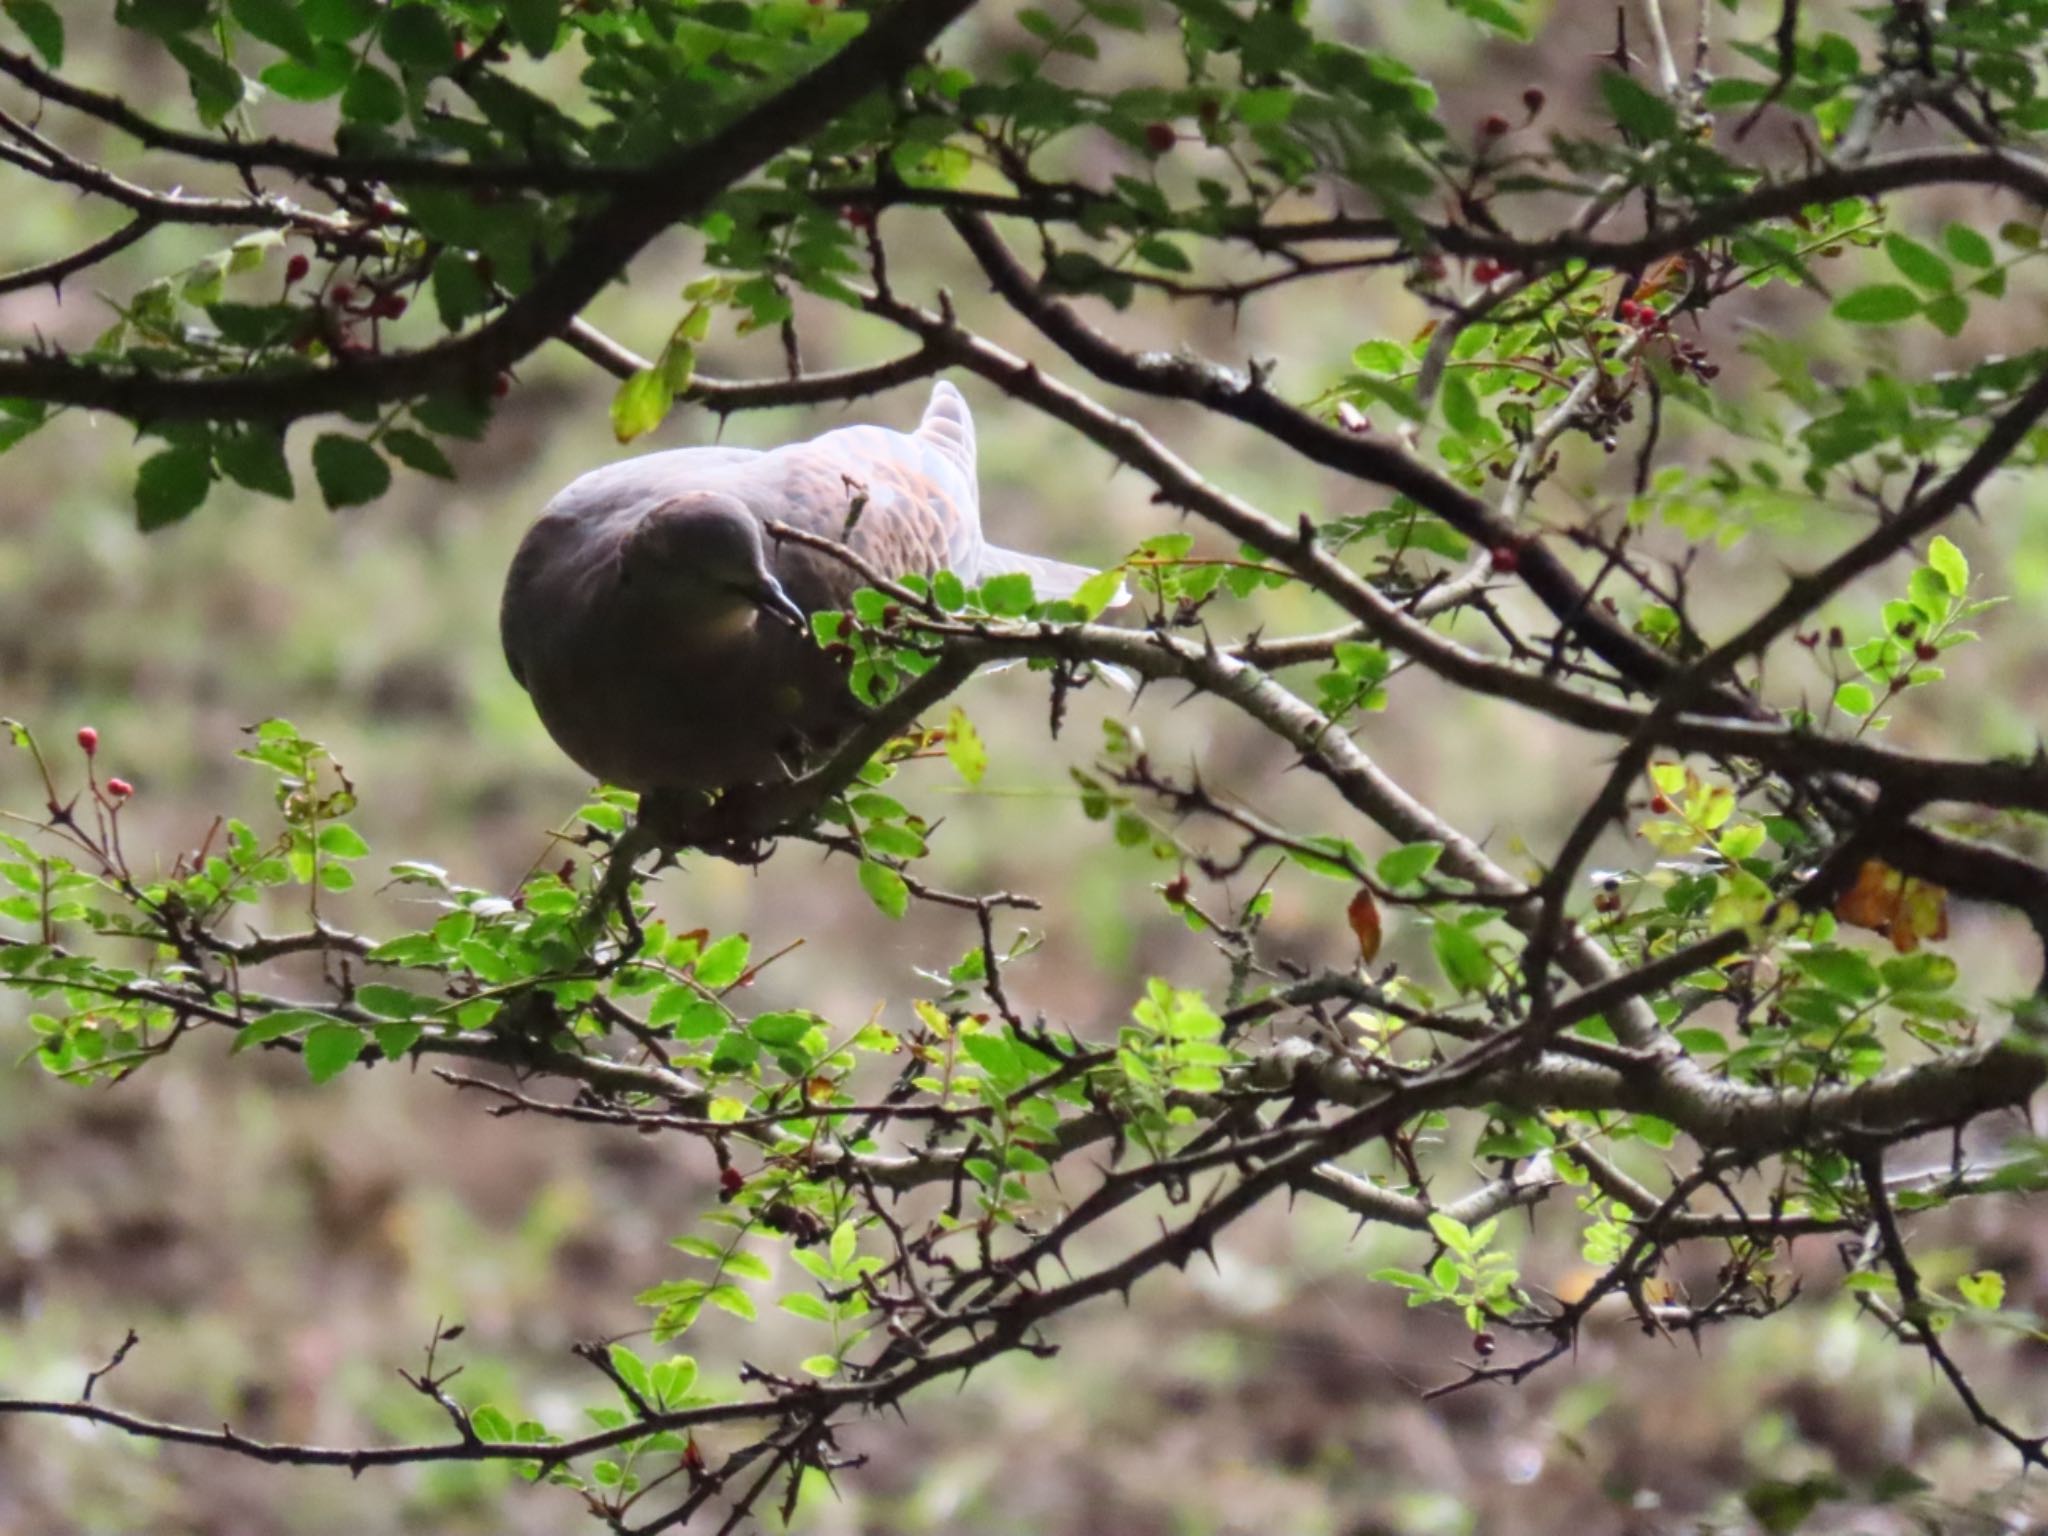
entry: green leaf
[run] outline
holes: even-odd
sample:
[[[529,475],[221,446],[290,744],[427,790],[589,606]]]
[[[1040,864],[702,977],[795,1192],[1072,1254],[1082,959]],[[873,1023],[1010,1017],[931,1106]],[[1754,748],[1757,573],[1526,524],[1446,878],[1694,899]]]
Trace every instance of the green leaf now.
[[[344,117],[355,122],[386,126],[399,122],[404,116],[406,103],[403,90],[389,74],[374,65],[363,63],[354,71],[342,95],[341,108]]]
[[[1359,345],[1352,354],[1355,366],[1367,373],[1392,376],[1406,371],[1410,365],[1410,356],[1406,349],[1396,343],[1385,340],[1372,340]]]
[[[1403,887],[1418,881],[1434,867],[1444,850],[1443,844],[1436,842],[1420,842],[1402,846],[1383,856],[1376,865],[1376,876],[1381,883],[1390,887]]]
[[[1075,591],[1070,601],[1080,608],[1086,617],[1092,619],[1102,613],[1115,598],[1123,583],[1124,575],[1122,566],[1112,566],[1089,577]],[[946,607],[942,599],[941,606]]]
[[[25,36],[46,65],[53,70],[61,68],[64,60],[65,34],[60,14],[45,0],[4,0],[4,11]]]
[[[1788,1536],[1802,1525],[1821,1502],[1842,1497],[1842,1488],[1831,1478],[1815,1475],[1795,1483],[1773,1480],[1759,1482],[1744,1493],[1742,1503],[1755,1520],[1772,1536]]]
[[[1885,236],[1884,249],[1893,266],[1913,283],[1932,290],[1943,291],[1953,287],[1954,279],[1947,262],[1931,249],[1901,234],[1891,233]]]
[[[879,910],[892,919],[901,919],[907,910],[909,898],[908,886],[902,875],[887,866],[871,860],[863,860],[859,868],[859,879],[863,889]]]
[[[1412,389],[1393,380],[1377,378],[1367,374],[1355,374],[1347,377],[1345,384],[1348,389],[1384,404],[1407,419],[1421,421],[1426,413]]]
[[[427,999],[406,989],[386,984],[370,983],[358,987],[354,1000],[364,1011],[383,1019],[408,1020],[432,1011],[433,1004]]]
[[[751,1037],[772,1049],[780,1050],[793,1048],[800,1044],[818,1024],[814,1015],[802,1012],[777,1012],[760,1015],[748,1022],[747,1031]]]
[[[388,57],[405,68],[428,74],[441,74],[452,68],[457,58],[453,34],[434,6],[427,4],[404,4],[396,7],[388,14],[380,35],[381,46]]]
[[[1947,336],[1954,337],[1960,333],[1969,318],[1969,302],[1959,293],[1945,292],[1930,300],[1925,309],[1925,318]]]
[[[309,1033],[305,1041],[304,1054],[309,1075],[315,1083],[324,1083],[338,1075],[357,1060],[368,1041],[366,1031],[351,1025],[328,1023],[317,1026]]]
[[[1879,1505],[1933,1489],[1934,1485],[1907,1467],[1894,1462],[1881,1470],[1871,1484],[1871,1496]]]
[[[432,276],[432,289],[440,319],[449,330],[458,329],[468,320],[484,312],[490,301],[489,290],[473,260],[460,251],[446,251],[436,261]]]
[[[945,751],[949,761],[965,783],[978,786],[984,776],[988,761],[988,753],[984,742],[962,709],[954,707],[950,712],[946,729]]]
[[[213,459],[232,482],[287,503],[292,498],[291,465],[285,462],[285,434],[274,428],[254,423],[218,435],[213,442]]]
[[[1920,312],[1921,300],[1912,289],[1896,284],[1879,284],[1856,289],[1835,303],[1832,312],[1835,318],[1850,323],[1866,325],[1892,324],[1912,317]]]
[[[1286,88],[1273,87],[1243,91],[1236,97],[1233,111],[1240,122],[1253,127],[1277,125],[1286,122],[1291,115],[1297,98],[1297,92]]]
[[[649,1374],[655,1392],[665,1403],[674,1404],[689,1394],[699,1375],[699,1366],[691,1356],[676,1356],[654,1366]]]
[[[623,1343],[614,1343],[609,1347],[608,1357],[614,1372],[626,1387],[643,1398],[651,1396],[651,1382],[647,1366],[636,1353]]]
[[[325,434],[315,442],[312,452],[313,467],[325,502],[330,509],[366,504],[377,499],[389,488],[391,477],[389,466],[375,448],[363,440],[338,434]]]
[[[1942,577],[1950,592],[1958,597],[1964,594],[1968,587],[1969,569],[1967,559],[1959,547],[1944,535],[1936,535],[1930,543],[1927,556],[1928,565]]]
[[[1526,24],[1503,0],[1449,0],[1451,8],[1490,28],[1519,41],[1527,41],[1529,34]]]
[[[313,61],[309,63],[291,55],[274,61],[262,70],[260,78],[267,87],[289,100],[304,102],[321,101],[342,92],[356,70],[356,60],[344,45],[317,42]]]
[[[1980,1310],[1997,1310],[2003,1303],[2006,1287],[2002,1274],[1993,1270],[1984,1270],[1960,1277],[1956,1283],[1958,1292],[1969,1305]]]
[[[1859,682],[1845,682],[1837,690],[1834,696],[1834,707],[1845,714],[1854,717],[1867,716],[1875,706],[1875,698],[1871,688]]]
[[[535,58],[545,57],[554,47],[560,24],[561,0],[504,0],[504,15],[515,39]]]
[[[309,31],[324,41],[347,42],[359,36],[375,22],[378,11],[377,0],[302,0],[299,9],[303,20]]]
[[[1445,422],[1450,429],[1462,436],[1476,433],[1482,424],[1482,417],[1477,397],[1462,375],[1455,372],[1447,372],[1442,383],[1441,396]]]
[[[1469,1255],[1479,1246],[1469,1228],[1463,1223],[1446,1213],[1440,1211],[1430,1213],[1427,1219],[1432,1232],[1444,1246],[1459,1255]]]
[[[336,1022],[329,1015],[308,1009],[286,1009],[273,1012],[246,1026],[238,1032],[230,1048],[230,1054],[297,1033],[302,1030]]]
[[[375,1025],[372,1031],[380,1052],[387,1060],[396,1061],[404,1057],[418,1041],[424,1032],[423,1026],[415,1022],[394,1021]]]
[[[1812,978],[1828,991],[1853,1001],[1861,1001],[1876,997],[1882,983],[1877,968],[1869,958],[1857,951],[1835,948],[1823,948],[1796,955],[1794,959],[1799,969]]]
[[[185,69],[190,89],[201,118],[209,126],[218,126],[242,103],[245,86],[242,76],[231,64],[188,38],[180,36],[167,39],[166,47]]]
[[[1028,573],[1014,572],[990,578],[981,587],[982,603],[989,613],[1001,617],[1015,617],[1028,613],[1034,602],[1033,583]]]
[[[1432,939],[1433,953],[1448,979],[1460,992],[1483,993],[1494,981],[1494,967],[1483,945],[1471,931],[1453,922],[1438,921]]]
[[[202,504],[213,481],[212,463],[205,448],[173,447],[151,456],[139,469],[135,495],[139,527],[148,533],[186,518]]]
[[[757,1315],[757,1310],[751,1297],[736,1284],[721,1284],[711,1289],[704,1297],[706,1301],[746,1321],[754,1321]]]
[[[304,21],[290,0],[230,0],[229,9],[235,21],[253,36],[301,60],[311,59],[315,50],[315,42]]]
[[[1620,126],[1644,139],[1653,140],[1669,138],[1675,135],[1679,126],[1676,112],[1670,103],[1632,77],[1613,70],[1602,71],[1599,80],[1600,89],[1609,111]]]
[[[208,20],[212,9],[209,0],[120,0],[116,7],[116,18],[120,25],[167,39],[200,26]]]
[[[416,471],[447,480],[456,479],[455,470],[438,445],[428,436],[405,428],[392,428],[380,440],[384,449],[395,459]]]
[[[650,367],[633,373],[616,392],[611,407],[611,418],[616,439],[622,444],[630,442],[660,424],[667,414],[673,399],[673,392],[662,370]]]
[[[697,959],[694,970],[697,981],[706,988],[720,990],[733,984],[745,971],[750,953],[750,942],[744,934],[734,934],[721,939],[704,949]]]
[[[829,1257],[835,1275],[845,1275],[857,1249],[858,1229],[855,1222],[848,1220],[840,1223],[833,1232],[829,1242]]]
[[[1994,250],[1988,239],[1975,230],[1959,223],[1949,223],[1943,231],[1943,243],[1950,256],[1963,264],[1980,268],[1991,268],[1995,262]]]
[[[369,854],[369,846],[355,829],[343,823],[336,822],[322,827],[317,838],[317,845],[323,854],[344,859],[359,859]]]
[[[1912,605],[1929,624],[1938,624],[1946,620],[1954,606],[1948,576],[1929,565],[1915,570],[1908,579],[1908,597]]]

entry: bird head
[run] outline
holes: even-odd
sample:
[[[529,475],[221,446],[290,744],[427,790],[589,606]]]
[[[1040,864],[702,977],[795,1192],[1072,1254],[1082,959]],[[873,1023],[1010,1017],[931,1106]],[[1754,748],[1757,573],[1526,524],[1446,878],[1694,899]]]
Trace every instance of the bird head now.
[[[690,614],[714,622],[728,613],[738,618],[748,607],[801,631],[808,631],[808,620],[770,569],[760,522],[741,500],[715,491],[692,491],[673,496],[649,507],[629,532],[623,558],[627,572]]]

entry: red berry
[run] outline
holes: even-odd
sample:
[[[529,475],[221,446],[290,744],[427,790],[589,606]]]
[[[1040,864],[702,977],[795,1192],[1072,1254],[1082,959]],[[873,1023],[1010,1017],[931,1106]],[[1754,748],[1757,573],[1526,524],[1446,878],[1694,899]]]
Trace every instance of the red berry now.
[[[1512,125],[1503,114],[1494,113],[1487,116],[1480,125],[1481,134],[1489,138],[1503,136],[1510,131]]]
[[[134,786],[124,779],[116,777],[108,780],[106,786],[108,793],[117,798],[125,798],[134,794]]]
[[[355,294],[352,286],[346,283],[336,283],[330,290],[330,298],[335,305],[347,305]]]
[[[1939,654],[1938,648],[1932,644],[1924,641],[1915,646],[1915,653],[1917,658],[1923,661],[1933,661]]]
[[[396,293],[387,293],[377,297],[370,309],[371,314],[380,318],[393,319],[401,317],[407,311],[408,301],[404,296]]]
[[[1163,155],[1172,150],[1178,142],[1178,134],[1171,124],[1164,122],[1153,122],[1144,128],[1144,137],[1147,148],[1153,155]]]
[[[1547,99],[1545,91],[1539,86],[1532,85],[1522,92],[1522,101],[1527,111],[1532,118],[1543,110]]]
[[[285,270],[285,282],[288,287],[295,285],[304,279],[310,271],[310,259],[302,253],[292,254],[288,261]]]
[[[507,373],[501,373],[496,376],[492,386],[492,393],[495,398],[504,399],[510,392],[512,385],[511,376]]]
[[[847,205],[841,208],[841,218],[849,227],[859,230],[869,230],[875,226],[875,213],[871,208],[855,205]]]
[[[88,757],[96,753],[99,742],[99,735],[95,728],[88,725],[80,727],[76,734],[77,743]]]
[[[1473,264],[1472,275],[1474,280],[1483,284],[1492,282],[1504,274],[1505,269],[1493,258],[1482,257]]]
[[[1504,544],[1492,548],[1489,553],[1489,562],[1492,570],[1504,574],[1513,574],[1519,569],[1520,551],[1514,544]]]
[[[734,1166],[728,1165],[720,1171],[720,1186],[722,1194],[728,1198],[739,1192],[745,1184],[745,1176]]]
[[[1666,796],[1659,794],[1652,798],[1649,804],[1649,809],[1656,814],[1668,814],[1672,809],[1672,804]]]

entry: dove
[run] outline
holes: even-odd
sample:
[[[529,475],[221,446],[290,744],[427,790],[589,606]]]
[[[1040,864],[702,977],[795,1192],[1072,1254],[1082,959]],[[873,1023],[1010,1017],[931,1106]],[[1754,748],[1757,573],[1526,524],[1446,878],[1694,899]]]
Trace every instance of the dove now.
[[[704,446],[648,454],[587,472],[557,494],[528,529],[509,567],[499,623],[506,660],[552,738],[581,768],[603,781],[648,794],[702,794],[786,779],[861,717],[844,669],[814,643],[809,615],[844,608],[863,582],[857,571],[827,553],[775,540],[764,525],[773,520],[840,543],[888,578],[952,571],[970,586],[1002,573],[1027,572],[1040,598],[1068,597],[1096,572],[1085,567],[996,547],[981,534],[973,417],[955,386],[939,380],[914,433],[856,424],[770,451]]]

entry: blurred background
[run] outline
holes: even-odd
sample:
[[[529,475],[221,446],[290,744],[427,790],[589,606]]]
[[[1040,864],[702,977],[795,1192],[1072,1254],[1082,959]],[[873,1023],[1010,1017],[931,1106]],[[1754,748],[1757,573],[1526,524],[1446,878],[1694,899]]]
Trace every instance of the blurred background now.
[[[1262,1208],[1203,1266],[1063,1320],[1056,1360],[1008,1362],[844,1437],[870,1464],[805,1494],[803,1530],[1204,1536],[1213,1533],[1745,1530],[1740,1494],[1763,1479],[1837,1478],[1848,1499],[1819,1506],[1809,1530],[2037,1529],[2048,1508],[1924,1367],[1834,1294],[1832,1240],[1807,1239],[1791,1258],[1809,1294],[1788,1316],[1697,1340],[1643,1338],[1626,1316],[1599,1319],[1577,1352],[1522,1386],[1422,1402],[1469,1348],[1457,1318],[1409,1311],[1368,1272],[1421,1259],[1428,1245],[1308,1204]],[[80,1091],[42,1076],[11,998],[0,1007],[0,1395],[70,1396],[133,1327],[143,1341],[99,1396],[143,1413],[334,1445],[444,1435],[445,1420],[402,1385],[439,1320],[466,1324],[455,1391],[574,1429],[603,1386],[568,1346],[645,1327],[635,1292],[677,1271],[668,1242],[715,1200],[715,1172],[701,1147],[487,1113],[428,1076],[377,1070],[314,1089],[299,1065],[197,1039],[129,1085]],[[458,453],[455,485],[404,474],[381,503],[337,516],[320,511],[296,432],[300,501],[289,506],[223,487],[191,521],[145,539],[131,511],[137,448],[122,423],[67,414],[0,464],[0,712],[26,721],[75,775],[74,728],[97,726],[103,767],[136,783],[125,841],[166,864],[223,813],[264,824],[269,781],[233,759],[244,725],[279,714],[330,745],[358,782],[375,859],[431,859],[465,883],[510,888],[588,787],[545,737],[496,648],[497,586],[525,523],[574,474],[620,455],[605,416],[613,382],[558,347],[528,360],[484,441]],[[972,793],[937,764],[911,769],[904,798],[945,821],[933,871],[953,887],[1037,894],[1043,946],[1010,976],[1017,1001],[1090,1035],[1112,1030],[1149,974],[1217,985],[1223,970],[1153,892],[1173,874],[1081,817],[1066,770],[1091,760],[1108,700],[1091,689],[1050,742],[1043,685],[1019,671],[976,680],[963,696],[996,765]],[[563,1532],[586,1519],[573,1497],[459,1466],[345,1477],[158,1450],[51,1422],[0,1421],[0,1533]],[[699,859],[663,878],[660,903],[677,927],[749,932],[759,952],[803,941],[754,985],[754,1002],[888,1022],[974,939],[956,913],[876,914],[845,864],[793,846],[759,870]],[[1405,674],[1361,741],[1394,775],[1517,869],[1557,845],[1608,745]],[[2031,748],[2047,684],[2048,500],[2037,482],[2001,486],[1957,536],[1990,591],[2015,598],[1984,625],[1989,644],[1952,655],[1959,682],[1901,710],[1892,738],[1967,753]],[[986,525],[1001,542],[1099,562],[1177,524],[1093,447],[962,378],[980,420]],[[1189,305],[1113,319],[1128,341],[1280,362],[1279,387],[1307,399],[1342,372],[1357,341],[1412,337],[1428,315],[1394,272],[1281,291],[1238,312]],[[1567,116],[1613,34],[1608,6],[1560,7],[1536,51],[1489,43],[1439,7],[1324,7],[1351,34],[1401,50],[1475,121],[1540,79]],[[1334,799],[1224,710],[1148,693],[1133,712],[1156,757],[1299,829],[1339,829]],[[1108,397],[1208,473],[1284,520],[1367,511],[1383,498],[1327,479],[1252,434],[1142,399]],[[1888,361],[1910,377],[2041,329],[2040,285],[2025,283],[1960,338],[1845,336],[1813,296],[1765,290],[1742,319],[1810,345],[1818,372]],[[2022,1203],[1968,1209],[1922,1230],[1917,1255],[1932,1277],[1997,1267],[2014,1306],[2042,1307],[2048,1224]],[[168,230],[69,288],[0,297],[0,335],[82,346],[110,321],[107,302],[182,259]],[[899,289],[927,303],[949,287],[970,325],[1045,357],[989,304],[939,224],[897,213],[883,221]],[[1691,576],[1705,612],[1726,614],[1852,526],[1826,516],[1700,556]],[[190,110],[163,59],[84,13],[71,18],[72,73],[173,120]],[[647,353],[673,325],[693,249],[679,236],[650,251],[590,318]],[[1291,871],[1277,882],[1273,951],[1305,963],[1347,963],[1346,888]],[[111,210],[37,188],[0,225],[0,270],[45,260],[115,227]],[[1954,948],[1983,1000],[2019,991],[2039,961],[2018,930],[1962,909]],[[759,413],[724,423],[723,441],[771,445],[853,420],[914,423],[922,384],[839,410]],[[1986,1395],[2039,1420],[2040,1344],[1990,1337],[1962,1343]],[[814,302],[799,307],[811,367],[857,366],[899,350],[884,329]],[[1514,1235],[1530,1285],[1566,1290],[1580,1265],[1564,1205]],[[1581,444],[1536,513],[1566,527],[1616,494]],[[688,1341],[714,1379],[778,1349],[774,1312],[739,1339],[707,1320]],[[1333,616],[1293,593],[1223,610],[1245,632],[1319,629]],[[775,339],[713,336],[702,369],[729,378],[777,373]],[[333,910],[372,934],[412,916],[369,882]],[[1728,388],[1769,406],[1733,327],[1708,334]],[[41,797],[22,754],[0,755],[0,807],[32,813]],[[2011,217],[1982,196],[1912,209],[1906,226]],[[955,33],[949,51],[993,49],[1015,31],[999,4]],[[643,448],[712,441],[721,423],[687,408]],[[150,163],[82,129],[71,143],[147,180]],[[1101,67],[1140,79],[1160,38],[1128,42]],[[1121,149],[1077,149],[1084,176],[1124,169]],[[1684,419],[1668,424],[1680,462],[1710,451]],[[1452,1159],[1435,1190],[1447,1199],[1479,1177]],[[1929,1486],[1881,1503],[1895,1464]],[[1738,27],[1765,34],[1776,7],[1743,6]],[[1428,969],[1395,924],[1388,956]],[[1386,840],[1341,824],[1373,854]]]

